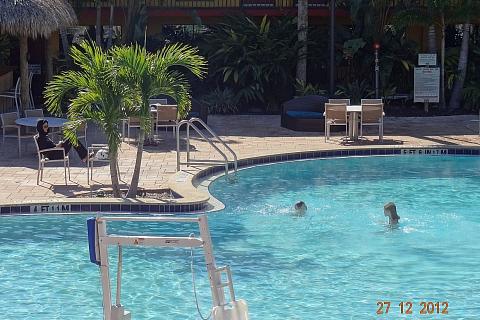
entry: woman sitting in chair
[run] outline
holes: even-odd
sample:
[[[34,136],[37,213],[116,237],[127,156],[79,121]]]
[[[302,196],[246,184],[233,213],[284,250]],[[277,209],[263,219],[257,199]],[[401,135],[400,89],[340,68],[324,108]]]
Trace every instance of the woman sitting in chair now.
[[[63,148],[66,155],[71,150],[72,146],[74,147],[82,161],[86,162],[88,158],[94,156],[94,152],[89,155],[87,150],[79,141],[77,146],[73,146],[71,142],[67,140],[68,141],[61,141],[56,144],[50,139],[48,135],[49,131],[48,121],[42,119],[37,122],[37,127],[38,137],[37,141],[39,150],[42,150],[52,148]],[[44,152],[44,154],[48,159],[52,160],[56,160],[63,159],[63,152],[59,150],[53,150],[51,151]]]

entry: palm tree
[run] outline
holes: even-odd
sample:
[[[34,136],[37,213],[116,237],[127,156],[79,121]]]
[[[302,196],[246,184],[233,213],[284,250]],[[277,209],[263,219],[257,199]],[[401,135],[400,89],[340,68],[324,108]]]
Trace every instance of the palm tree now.
[[[460,108],[463,93],[462,93],[465,81],[467,71],[469,46],[470,38],[471,24],[470,22],[472,18],[479,16],[480,5],[478,1],[466,0],[465,1],[464,5],[457,10],[457,19],[463,22],[463,35],[460,50],[457,71],[457,75],[455,79],[449,104],[449,109],[451,110]]]
[[[296,79],[301,82],[306,83],[307,55],[308,46],[307,48],[308,24],[308,0],[298,0],[297,3],[298,8],[297,19],[298,41],[300,43],[300,47],[298,51],[297,69],[296,74]]]
[[[198,54],[198,50],[187,45],[175,44],[164,48],[156,54],[147,53],[146,49],[137,45],[126,47],[119,47],[112,49],[112,56],[115,62],[119,67],[119,74],[135,93],[139,103],[136,113],[140,118],[140,127],[138,135],[138,142],[135,166],[127,197],[135,198],[137,194],[145,135],[151,130],[151,119],[149,99],[154,96],[162,94],[172,97],[177,103],[180,118],[184,118],[190,109],[191,105],[188,80],[184,77],[184,71],[188,70],[200,78],[204,76],[206,68],[206,60]]]
[[[121,197],[117,168],[118,160],[118,152],[121,142],[119,125],[126,115],[133,113],[131,106],[132,102],[127,98],[133,96],[128,87],[124,83],[119,81],[118,68],[110,55],[94,44],[84,42],[78,47],[72,48],[71,53],[74,62],[80,70],[76,71],[71,70],[56,76],[48,84],[44,93],[48,110],[55,114],[62,114],[62,102],[68,93],[75,93],[75,97],[70,100],[70,106],[67,112],[70,124],[66,129],[66,137],[76,143],[76,129],[83,121],[90,120],[98,124],[103,130],[107,138],[109,148],[110,170],[113,193],[115,197]]]
[[[440,108],[446,108],[445,93],[445,29],[447,24],[451,22],[456,22],[461,14],[461,13],[465,11],[465,5],[469,0],[462,1],[459,5],[454,6],[451,0],[427,0],[425,6],[419,6],[412,2],[407,8],[396,13],[395,18],[395,24],[404,26],[413,25],[423,25],[429,27],[429,39],[436,34],[432,32],[431,26],[434,26],[440,30],[441,39],[440,56]],[[428,40],[429,44],[434,40]]]

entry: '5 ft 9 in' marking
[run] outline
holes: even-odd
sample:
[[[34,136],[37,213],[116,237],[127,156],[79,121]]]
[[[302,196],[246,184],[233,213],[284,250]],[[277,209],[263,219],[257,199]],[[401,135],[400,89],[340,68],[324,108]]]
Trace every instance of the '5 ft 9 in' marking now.
[[[423,301],[419,303],[420,310],[419,308],[418,312],[420,315],[443,314],[448,314],[448,302],[444,301],[445,302],[439,302]],[[389,301],[377,301],[377,307],[376,315],[388,314],[390,310],[391,302]],[[398,304],[400,314],[413,314],[414,312],[413,308],[414,304],[409,301],[403,302],[403,301]]]

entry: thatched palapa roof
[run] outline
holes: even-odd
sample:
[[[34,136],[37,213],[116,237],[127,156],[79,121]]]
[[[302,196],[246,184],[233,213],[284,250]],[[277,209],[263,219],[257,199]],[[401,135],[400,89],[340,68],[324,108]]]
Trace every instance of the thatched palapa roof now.
[[[48,37],[52,32],[64,27],[76,24],[77,20],[74,10],[68,2],[64,0],[0,0],[0,33],[6,33],[15,36],[22,36],[34,38],[38,36]]]

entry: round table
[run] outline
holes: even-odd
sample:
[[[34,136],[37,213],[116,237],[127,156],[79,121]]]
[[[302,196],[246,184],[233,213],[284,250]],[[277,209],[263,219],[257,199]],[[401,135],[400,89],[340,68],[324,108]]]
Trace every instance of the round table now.
[[[15,121],[18,125],[29,127],[36,127],[37,125],[38,120],[42,119],[48,121],[48,125],[52,128],[56,128],[63,127],[68,120],[68,119],[52,117],[26,117],[24,118],[20,118]]]

